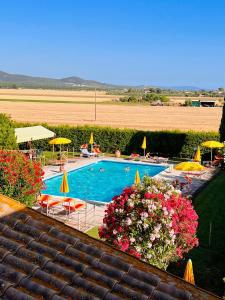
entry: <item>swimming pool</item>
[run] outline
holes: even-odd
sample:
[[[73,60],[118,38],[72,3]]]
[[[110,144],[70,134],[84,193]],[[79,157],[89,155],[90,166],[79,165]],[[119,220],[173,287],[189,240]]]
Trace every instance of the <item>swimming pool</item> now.
[[[107,161],[103,160],[68,172],[68,179],[70,191],[67,195],[70,197],[79,198],[83,200],[90,200],[102,202],[110,202],[113,196],[120,194],[125,187],[133,185],[136,170],[138,170],[141,178],[145,175],[154,176],[167,168],[163,166],[136,163]],[[62,175],[61,175],[45,180],[45,182],[47,189],[43,190],[43,194],[62,196],[63,194],[59,192],[62,179]]]

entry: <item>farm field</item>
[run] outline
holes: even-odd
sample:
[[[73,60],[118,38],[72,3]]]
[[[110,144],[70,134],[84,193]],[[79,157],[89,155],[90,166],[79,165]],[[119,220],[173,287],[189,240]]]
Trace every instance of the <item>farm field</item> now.
[[[51,101],[78,102],[87,102],[94,101],[95,97],[95,91],[88,91],[82,90],[80,91],[61,90],[54,90],[34,89],[0,89],[0,99],[8,100],[6,99],[13,100],[30,100],[47,101]],[[122,96],[114,95],[107,95],[105,91],[96,91],[96,98],[97,102],[103,102],[115,100],[120,98]]]
[[[94,104],[77,103],[62,103],[16,102],[10,101],[0,101],[0,111],[9,114],[14,120],[27,122],[37,122],[39,123],[46,122],[50,124],[93,125],[109,126],[123,128],[133,128],[147,130],[180,129],[181,130],[214,131],[218,131],[222,113],[222,107],[209,108],[203,107],[199,108],[191,107],[170,107],[134,105],[119,105],[108,103],[97,103],[97,121],[94,120]]]

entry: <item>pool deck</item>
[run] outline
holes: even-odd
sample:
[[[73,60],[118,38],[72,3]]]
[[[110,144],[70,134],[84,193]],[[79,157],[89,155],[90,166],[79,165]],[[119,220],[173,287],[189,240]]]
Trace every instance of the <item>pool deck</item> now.
[[[104,216],[104,212],[106,208],[106,204],[101,202],[93,202],[89,201],[85,203],[87,207],[79,212],[71,214],[70,219],[66,216],[62,206],[56,207],[53,212],[48,216],[50,216],[72,227],[80,230],[84,232],[95,226],[101,225]],[[103,160],[115,161],[119,162],[123,162],[140,163],[136,161],[130,161],[120,158],[108,157],[104,157],[94,158],[81,158],[69,159],[65,165],[65,169],[67,172],[84,166],[93,163]],[[202,175],[198,177],[190,175],[192,179],[192,183],[190,184],[188,192],[192,195],[194,193],[213,177],[218,170],[212,168]],[[169,168],[168,168],[163,171],[154,177],[172,181],[177,179],[184,182],[184,173],[175,170],[169,171]],[[59,166],[48,165],[44,167],[44,180],[62,174],[62,172],[59,172]],[[36,204],[33,208],[40,211],[40,209]],[[160,164],[160,166],[170,166],[167,164]],[[146,162],[141,162],[141,164],[146,164]]]

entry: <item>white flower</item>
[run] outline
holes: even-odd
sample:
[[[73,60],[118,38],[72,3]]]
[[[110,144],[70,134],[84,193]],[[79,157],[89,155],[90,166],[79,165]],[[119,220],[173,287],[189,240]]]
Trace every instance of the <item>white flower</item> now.
[[[130,240],[131,243],[134,243],[135,242],[135,238],[131,237]]]
[[[139,241],[142,241],[144,239],[141,237],[139,237]]]
[[[145,223],[144,225],[143,223],[143,228],[146,229],[150,226],[149,225]]]
[[[141,219],[143,220],[147,218],[148,217],[148,213],[147,212],[143,212],[139,215],[141,215]]]
[[[119,213],[123,213],[123,209],[119,209]]]
[[[174,230],[172,228],[170,231],[170,236],[173,236],[174,234]]]
[[[113,232],[114,236],[115,235],[117,234],[117,230],[114,229]]]
[[[137,246],[135,247],[138,252],[141,252],[141,247],[139,246]]]
[[[132,224],[132,220],[129,218],[127,218],[125,222],[126,224],[126,225],[130,226]]]
[[[152,243],[150,242],[147,243],[148,248],[152,248]]]
[[[155,240],[155,235],[153,234],[150,235],[150,240],[153,241]]]
[[[147,258],[150,259],[151,259],[152,255],[151,254],[147,254]]]

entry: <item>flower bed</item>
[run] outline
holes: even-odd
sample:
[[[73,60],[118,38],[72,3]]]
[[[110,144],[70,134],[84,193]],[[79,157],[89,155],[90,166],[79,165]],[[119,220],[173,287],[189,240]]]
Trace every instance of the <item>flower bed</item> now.
[[[126,188],[121,195],[114,197],[113,200],[107,207],[103,221],[103,225],[99,229],[99,236],[119,249],[150,263],[162,269],[166,269],[169,263],[177,260],[183,257],[183,254],[199,244],[196,235],[196,231],[198,224],[198,217],[189,199],[182,196],[180,190],[175,189],[173,185],[163,180],[154,179],[145,177],[142,185]]]

